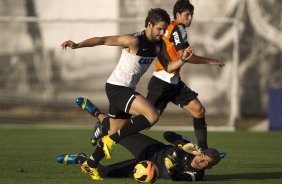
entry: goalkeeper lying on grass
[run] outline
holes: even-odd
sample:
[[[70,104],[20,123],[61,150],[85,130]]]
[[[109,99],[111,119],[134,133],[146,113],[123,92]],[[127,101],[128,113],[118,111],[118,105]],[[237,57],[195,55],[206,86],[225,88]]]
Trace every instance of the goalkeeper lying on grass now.
[[[165,139],[174,145],[167,145],[143,134],[139,133],[123,138],[119,143],[134,155],[135,159],[128,160],[121,162],[105,166],[99,165],[98,169],[101,176],[106,178],[109,177],[115,178],[132,177],[133,169],[136,163],[143,160],[149,160],[155,163],[159,170],[159,178],[166,179],[171,179],[177,181],[196,181],[203,180],[205,169],[210,168],[215,165],[220,161],[220,157],[219,152],[215,149],[211,148],[201,151],[198,146],[192,143],[186,138],[173,132],[165,132],[163,135]],[[87,159],[85,153],[79,153],[81,154],[71,155],[63,154],[57,158],[57,162],[64,164],[82,164]]]

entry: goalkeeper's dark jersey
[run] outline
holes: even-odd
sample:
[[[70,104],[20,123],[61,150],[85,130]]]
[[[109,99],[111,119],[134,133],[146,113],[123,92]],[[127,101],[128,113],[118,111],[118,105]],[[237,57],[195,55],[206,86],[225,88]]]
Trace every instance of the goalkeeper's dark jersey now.
[[[191,167],[191,161],[193,160],[194,156],[194,155],[189,154],[175,146],[171,145],[168,145],[160,144],[155,148],[162,148],[157,151],[155,149],[155,153],[152,157],[148,158],[155,163],[158,166],[160,174],[160,178],[171,179],[177,181],[196,181],[203,180],[204,172],[205,171],[198,171]],[[169,174],[166,168],[164,161],[165,157],[172,154],[175,151],[177,154],[178,161],[173,173]]]
[[[135,159],[128,160],[118,163],[106,166],[100,166],[99,172],[102,177],[132,177],[132,172],[135,165],[138,161],[149,160],[155,163],[158,167],[160,174],[160,178],[171,179],[177,181],[195,181],[202,180],[204,175],[204,171],[197,171],[191,167],[191,162],[195,156],[190,154],[189,154],[175,146],[181,143],[188,143],[185,140],[177,139],[171,141],[165,138],[174,145],[166,145],[152,138],[140,133],[132,135],[128,136],[120,140],[119,144],[123,146],[134,155]],[[166,168],[164,160],[169,155],[173,155],[171,154],[176,150],[178,161],[176,167],[170,175]]]

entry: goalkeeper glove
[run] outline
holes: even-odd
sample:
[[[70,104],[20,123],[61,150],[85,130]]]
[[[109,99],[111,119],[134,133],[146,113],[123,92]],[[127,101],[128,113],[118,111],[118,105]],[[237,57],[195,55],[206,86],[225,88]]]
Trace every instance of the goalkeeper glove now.
[[[177,153],[174,151],[172,155],[167,155],[164,160],[166,168],[169,174],[172,174],[176,166],[178,161],[177,157]]]
[[[201,147],[200,149],[196,144],[190,143],[185,143],[187,144],[182,145],[184,144],[178,144],[178,147],[188,153],[195,155],[201,155],[202,153]]]

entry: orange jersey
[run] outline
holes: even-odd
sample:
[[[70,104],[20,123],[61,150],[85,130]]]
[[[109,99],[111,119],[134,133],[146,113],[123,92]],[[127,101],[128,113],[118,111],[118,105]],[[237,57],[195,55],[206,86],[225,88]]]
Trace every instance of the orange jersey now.
[[[157,57],[159,59],[156,63],[156,72],[164,70],[165,70],[170,61],[171,62],[178,60],[179,58],[177,51],[183,49],[188,48],[189,44],[187,40],[187,33],[183,25],[177,23],[172,21],[168,27],[164,36],[163,37],[163,44],[162,55]],[[179,69],[171,73],[174,75],[179,76]]]

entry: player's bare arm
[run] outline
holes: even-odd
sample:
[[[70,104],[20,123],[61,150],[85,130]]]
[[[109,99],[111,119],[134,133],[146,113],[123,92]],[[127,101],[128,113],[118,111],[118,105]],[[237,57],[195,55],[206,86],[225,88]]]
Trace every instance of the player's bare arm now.
[[[74,49],[86,47],[92,47],[100,45],[113,46],[120,46],[126,48],[128,48],[134,52],[134,51],[139,49],[135,47],[138,47],[138,39],[132,35],[130,34],[126,34],[128,35],[107,36],[103,37],[96,37],[90,38],[78,43],[76,43],[71,40],[66,41],[61,44],[62,49],[66,49],[67,47],[71,47],[69,48]]]
[[[194,55],[195,51],[192,46],[190,46],[185,49],[181,50],[181,53],[179,53],[179,58],[178,60],[173,62],[169,62],[169,63],[166,69],[167,72],[170,73],[176,70],[181,68],[185,63],[189,61],[190,58]]]
[[[225,64],[220,61],[221,60],[216,59],[208,58],[200,56],[198,56],[194,54],[188,61],[189,63],[198,64],[203,64],[218,65],[219,67],[223,67],[224,65]]]

